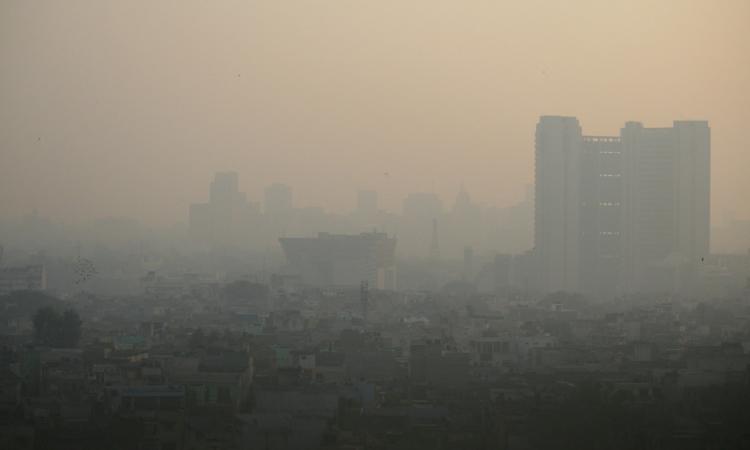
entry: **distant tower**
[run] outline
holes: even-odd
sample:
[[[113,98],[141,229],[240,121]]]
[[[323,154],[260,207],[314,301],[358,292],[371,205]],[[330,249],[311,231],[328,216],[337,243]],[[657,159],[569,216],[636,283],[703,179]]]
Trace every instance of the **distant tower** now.
[[[433,217],[432,226],[432,235],[430,251],[430,259],[436,261],[440,259],[440,253],[438,236],[437,223],[437,219]]]
[[[454,203],[453,210],[452,210],[454,214],[462,215],[466,215],[472,208],[472,204],[471,199],[463,183],[461,183],[459,192]]]
[[[210,185],[209,198],[211,204],[226,205],[231,205],[237,202],[241,195],[238,188],[239,184],[238,180],[239,178],[238,173],[234,172],[216,172],[213,180]]]
[[[575,117],[542,116],[536,128],[535,153],[535,208],[534,233],[536,269],[540,284],[540,289],[544,292],[564,291],[579,292],[581,238],[582,232],[580,224],[582,199],[581,176],[582,132],[578,121]]]

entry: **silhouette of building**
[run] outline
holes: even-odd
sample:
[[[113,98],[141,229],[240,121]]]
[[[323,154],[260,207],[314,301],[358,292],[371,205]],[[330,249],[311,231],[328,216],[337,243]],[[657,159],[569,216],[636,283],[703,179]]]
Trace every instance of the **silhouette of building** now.
[[[463,216],[473,213],[477,208],[472,202],[470,196],[466,190],[463,184],[462,184],[458,193],[452,209],[452,213]]]
[[[581,128],[576,118],[543,116],[538,123],[536,131],[535,180],[535,225],[534,240],[539,288],[545,293],[560,290],[571,291],[579,291],[580,261],[581,173]]]
[[[472,202],[470,195],[462,184],[456,198],[452,208],[441,224],[442,232],[441,248],[443,255],[452,258],[462,255],[466,246],[482,248],[485,243],[483,240],[484,236],[482,228],[482,212],[480,206]]]
[[[621,141],[620,137],[596,136],[583,136],[581,158],[581,185],[580,250],[580,290],[589,293],[606,294],[622,290],[621,274],[622,270],[623,202],[623,186]]]
[[[409,194],[403,202],[403,214],[398,232],[400,244],[400,254],[410,257],[424,258],[431,247],[432,241],[429,233],[434,221],[442,216],[442,201],[436,194],[419,192]]]
[[[504,208],[489,208],[486,213],[485,222],[491,227],[487,230],[489,245],[504,253],[519,254],[529,250],[533,246],[534,232],[534,192],[532,185],[526,185],[524,197],[520,202]]]
[[[210,185],[209,202],[215,205],[238,205],[243,204],[246,200],[245,194],[239,192],[239,178],[237,172],[217,172],[214,178]]]
[[[317,237],[309,238],[304,237],[280,238],[279,241],[286,256],[290,271],[295,275],[299,275],[304,283],[315,286],[359,286],[364,280],[371,286],[380,289],[395,289],[396,281],[395,252],[396,238],[390,238],[384,233],[373,232],[354,235],[319,233]]]
[[[628,122],[621,131],[624,160],[623,176],[626,181],[623,193],[625,228],[623,244],[625,269],[624,281],[629,290],[647,290],[660,291],[690,289],[692,281],[696,281],[701,260],[709,255],[710,213],[710,129],[706,121],[675,121],[671,128],[646,128],[636,122]]]
[[[575,117],[542,116],[537,126],[536,139],[535,195],[535,256],[538,288],[543,292],[574,291],[606,295],[616,293],[646,291],[676,291],[689,289],[700,260],[709,252],[710,131],[706,121],[675,121],[672,128],[645,128],[639,123],[629,121],[618,136],[584,136]]]
[[[189,220],[190,234],[194,240],[210,244],[214,246],[225,246],[248,242],[253,223],[257,222],[257,217],[259,213],[257,205],[248,202],[244,193],[238,191],[238,174],[234,172],[220,172],[215,174],[214,180],[210,184],[208,203],[198,203],[190,205]]]

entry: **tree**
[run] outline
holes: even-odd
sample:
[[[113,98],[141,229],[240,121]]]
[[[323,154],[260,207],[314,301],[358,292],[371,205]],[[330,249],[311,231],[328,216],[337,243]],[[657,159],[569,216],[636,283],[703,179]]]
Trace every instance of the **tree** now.
[[[46,306],[37,310],[33,317],[34,332],[36,341],[41,344],[53,347],[63,347],[61,348],[74,347],[77,345],[81,335],[81,328],[82,322],[77,312],[72,309],[65,310],[62,314],[50,306]]]

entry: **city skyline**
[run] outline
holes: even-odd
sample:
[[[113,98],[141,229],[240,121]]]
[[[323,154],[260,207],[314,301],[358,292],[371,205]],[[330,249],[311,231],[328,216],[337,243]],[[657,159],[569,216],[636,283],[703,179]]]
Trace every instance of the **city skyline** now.
[[[298,205],[319,205],[335,212],[349,209],[352,190],[377,190],[382,207],[396,211],[408,192],[432,191],[450,199],[463,181],[476,202],[506,206],[522,198],[526,185],[533,182],[533,131],[538,115],[559,114],[579,117],[592,135],[614,135],[617,125],[637,118],[649,127],[669,126],[674,119],[708,120],[712,123],[714,164],[713,219],[716,224],[733,214],[740,219],[750,218],[750,205],[740,198],[750,187],[744,168],[750,165],[743,128],[749,121],[750,35],[745,23],[750,13],[748,2],[638,1],[612,5],[580,0],[567,4],[520,2],[474,5],[444,2],[387,3],[355,6],[336,1],[321,9],[310,3],[286,5],[277,2],[213,5],[184,1],[178,13],[158,1],[143,9],[125,4],[77,1],[43,5],[9,1],[2,5],[0,51],[6,69],[0,75],[0,195],[2,217],[23,215],[35,208],[48,216],[69,221],[106,216],[131,216],[153,226],[181,222],[186,206],[202,197],[204,183],[215,171],[236,170],[242,175],[242,190],[257,202],[264,187],[278,180],[296,187]]]
[[[750,143],[750,0],[499,0],[484,2],[449,0],[292,0],[64,0],[0,0],[0,450],[490,450],[700,450],[750,447]]]
[[[337,214],[347,214],[357,209],[358,205],[357,195],[362,192],[371,192],[377,194],[379,210],[396,214],[403,213],[404,201],[414,194],[426,194],[435,195],[439,198],[449,200],[462,191],[470,192],[475,202],[483,208],[507,208],[522,202],[526,196],[528,188],[534,185],[533,175],[525,184],[513,187],[513,196],[505,198],[501,201],[480,197],[472,187],[471,177],[456,177],[453,181],[455,186],[447,186],[443,189],[429,188],[395,192],[387,187],[379,189],[372,186],[378,183],[353,185],[350,192],[339,189],[335,189],[342,198],[334,208],[325,201],[317,202],[309,199],[306,193],[310,185],[283,181],[286,177],[279,177],[264,185],[258,185],[249,174],[235,168],[221,167],[216,169],[207,169],[205,173],[207,181],[217,173],[233,173],[239,175],[237,186],[240,192],[246,196],[249,203],[263,207],[267,199],[267,190],[274,186],[287,186],[294,192],[294,206],[300,208],[322,208],[327,212]],[[66,223],[79,224],[86,221],[113,218],[124,218],[135,219],[146,225],[165,227],[187,222],[184,216],[162,221],[150,221],[143,217],[127,215],[122,211],[111,211],[74,218],[67,214],[56,214],[54,207],[39,207],[30,204],[27,209],[22,208],[9,214],[6,210],[0,211],[0,220],[16,219],[31,214],[36,214]],[[749,220],[750,216],[744,216],[736,209],[725,209],[718,211],[712,207],[711,214],[712,226],[728,225],[727,220]],[[209,200],[204,193],[198,193],[197,198],[190,199],[184,206],[188,207],[202,196]],[[383,172],[383,178],[391,178],[390,172]],[[165,203],[163,207],[176,208],[176,206]],[[528,152],[533,157],[533,143]],[[533,169],[533,158],[529,167]],[[649,127],[655,124],[646,123]],[[653,128],[664,128],[662,125]],[[546,114],[540,116],[550,116]]]

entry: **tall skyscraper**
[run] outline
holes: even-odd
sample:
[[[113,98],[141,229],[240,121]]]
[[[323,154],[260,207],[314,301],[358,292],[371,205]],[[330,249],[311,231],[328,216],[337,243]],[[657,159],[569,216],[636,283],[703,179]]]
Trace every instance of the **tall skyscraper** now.
[[[706,121],[675,121],[672,128],[646,128],[636,122],[628,122],[621,131],[623,151],[624,203],[624,284],[630,290],[672,291],[690,288],[691,281],[695,279],[700,262],[709,252],[710,190],[710,129]]]
[[[248,242],[253,223],[257,222],[257,217],[259,212],[256,204],[248,202],[245,194],[239,191],[238,174],[234,172],[217,172],[210,185],[208,202],[191,204],[189,212],[189,224],[191,236],[197,241],[217,246],[224,247]]]
[[[584,292],[604,294],[622,291],[621,273],[622,269],[622,239],[623,229],[622,198],[623,187],[621,139],[617,137],[601,136],[582,136],[581,179],[580,290]]]
[[[209,202],[213,204],[222,204],[227,205],[239,202],[244,201],[244,194],[239,192],[239,183],[238,174],[235,172],[219,172],[215,174],[214,179],[210,185]]]
[[[577,119],[570,117],[545,116],[540,119],[536,133],[535,254],[539,288],[545,292],[563,290],[608,295],[621,293],[689,290],[701,260],[709,252],[710,130],[706,121],[675,121],[672,128],[646,128],[635,122],[626,123],[619,136],[583,136]]]
[[[539,288],[544,292],[580,290],[580,260],[581,177],[581,128],[576,117],[567,117],[542,116],[536,130],[535,179],[535,227],[534,234]]]

